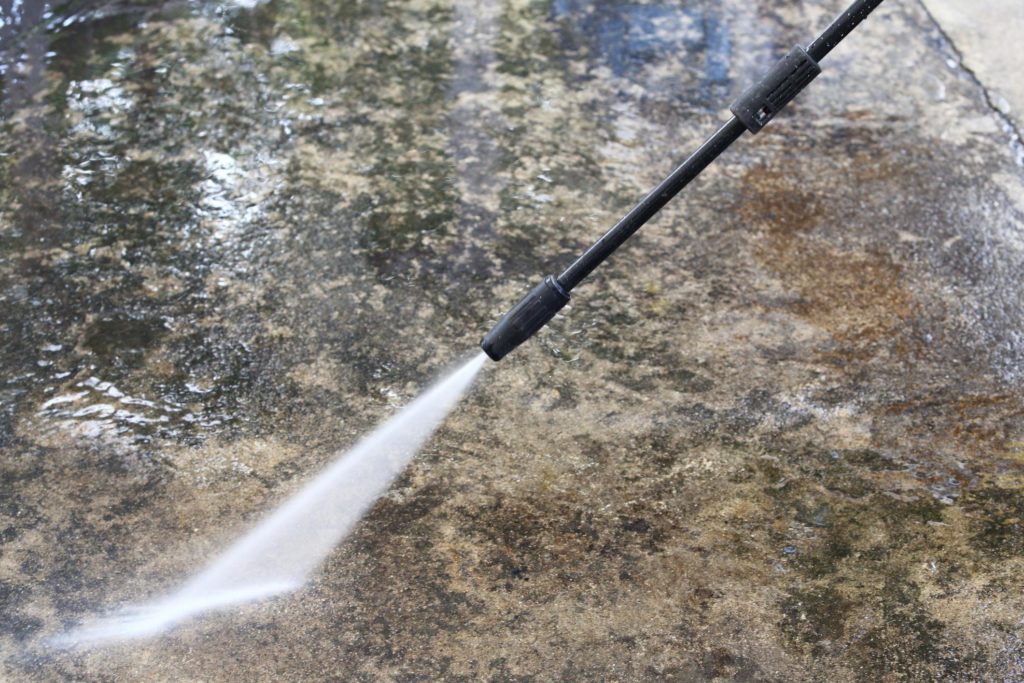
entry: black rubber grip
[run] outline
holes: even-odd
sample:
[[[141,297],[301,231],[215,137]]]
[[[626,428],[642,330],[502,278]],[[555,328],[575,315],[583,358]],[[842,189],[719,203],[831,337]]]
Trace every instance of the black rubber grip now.
[[[810,83],[821,73],[821,68],[803,47],[797,46],[792,49],[761,81],[745,91],[730,109],[751,133],[757,133],[769,122]]]

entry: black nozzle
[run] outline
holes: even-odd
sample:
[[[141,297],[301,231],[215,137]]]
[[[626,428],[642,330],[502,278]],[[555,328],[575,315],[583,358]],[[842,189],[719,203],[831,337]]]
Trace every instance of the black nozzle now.
[[[553,276],[548,276],[528,293],[523,299],[507,312],[482,340],[481,347],[491,359],[498,361],[533,335],[551,320],[570,300],[570,295]]]

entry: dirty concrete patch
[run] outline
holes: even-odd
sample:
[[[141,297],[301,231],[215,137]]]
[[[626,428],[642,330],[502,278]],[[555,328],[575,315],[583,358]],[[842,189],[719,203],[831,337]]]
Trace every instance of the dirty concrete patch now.
[[[977,82],[949,64],[949,46],[918,4],[888,4],[827,61],[823,77],[770,130],[740,143],[591,280],[551,326],[485,378],[353,535],[299,595],[185,625],[162,640],[88,653],[47,653],[34,640],[111,605],[142,600],[169,588],[473,345],[480,333],[535,277],[563,266],[718,123],[720,107],[785,46],[804,38],[837,8],[821,3],[595,4],[568,2],[323,4],[280,2],[114,8],[16,37],[26,50],[6,52],[0,130],[0,361],[5,377],[0,393],[0,604],[7,615],[0,645],[5,675],[15,679],[191,678],[207,680],[571,679],[964,680],[1024,676],[1020,642],[1024,409],[1020,398],[1024,188],[1017,159]],[[882,72],[895,59],[908,70]]]

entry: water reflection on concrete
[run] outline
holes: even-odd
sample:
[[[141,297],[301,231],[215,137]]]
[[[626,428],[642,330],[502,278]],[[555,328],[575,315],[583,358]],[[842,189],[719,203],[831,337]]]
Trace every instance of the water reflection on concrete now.
[[[188,630],[140,652],[51,657],[32,648],[34,639],[114,603],[135,604],[163,591],[397,406],[475,341],[530,281],[562,267],[720,122],[724,105],[774,56],[822,26],[839,6],[822,2],[531,2],[523,1],[46,3],[0,0],[0,633],[5,678],[48,680],[129,677],[251,680],[269,669],[288,679],[323,679],[322,661],[340,678],[780,678],[852,680],[865,676],[963,680],[1021,676],[1019,561],[1024,548],[1021,271],[1024,192],[1018,153],[984,94],[918,4],[889,3],[827,61],[826,73],[768,132],[741,142],[579,292],[571,308],[474,392],[303,595]]]

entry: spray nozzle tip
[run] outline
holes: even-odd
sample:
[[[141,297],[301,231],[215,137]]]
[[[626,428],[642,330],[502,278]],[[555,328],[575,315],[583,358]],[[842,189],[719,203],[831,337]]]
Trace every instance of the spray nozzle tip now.
[[[523,299],[507,312],[482,340],[481,347],[492,360],[498,361],[532,336],[552,319],[570,300],[570,295],[553,276],[549,276],[528,293]]]

